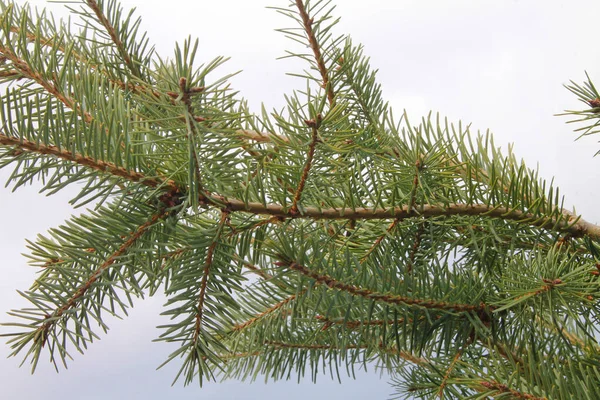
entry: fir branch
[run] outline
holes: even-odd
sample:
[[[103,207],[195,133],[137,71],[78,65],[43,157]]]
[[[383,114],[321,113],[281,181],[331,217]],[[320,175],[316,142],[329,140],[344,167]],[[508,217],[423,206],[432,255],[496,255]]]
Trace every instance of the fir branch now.
[[[305,121],[312,131],[311,139],[307,156],[301,177],[293,199],[293,202],[289,212],[293,215],[298,214],[298,203],[300,200],[305,185],[312,166],[316,145],[319,140],[318,133],[318,129],[321,123],[322,118],[320,114],[318,114],[315,120],[309,120]]]
[[[298,297],[303,295],[307,291],[303,289],[300,293],[292,295],[275,304],[263,312],[248,320],[240,324],[236,324],[231,331],[239,332],[249,327],[258,321],[272,314],[289,303],[293,301]]]
[[[400,221],[399,219],[395,219],[392,223],[390,223],[385,232],[385,233],[378,237],[365,254],[365,255],[361,257],[360,262],[362,263],[366,261],[371,253],[376,249],[387,236],[389,236]]]
[[[71,48],[69,52],[70,57],[87,66],[92,70],[98,70],[110,83],[124,91],[130,91],[137,94],[151,93],[158,98],[162,96],[159,92],[131,82],[125,82],[116,78],[109,73],[107,69],[87,58],[82,54]],[[52,51],[57,51],[65,54],[67,51],[65,45],[58,43],[57,38],[53,38],[37,35],[29,31],[27,31],[23,34],[30,43],[38,43],[43,47],[47,47]],[[21,35],[22,31],[19,27],[13,26],[9,28],[10,32]]]
[[[368,350],[373,346],[350,344],[343,347],[327,344],[313,344],[291,343],[276,341],[265,341],[264,344],[279,349],[308,350],[319,350],[340,351],[357,349],[360,350]],[[414,355],[410,353],[393,348],[386,348],[381,344],[377,347],[382,351],[391,355],[397,356],[405,360],[417,365],[425,366],[429,365],[429,361],[423,358]]]
[[[48,47],[53,50],[58,51],[62,53],[66,53],[66,49],[64,45],[58,43],[56,38],[45,37],[43,36],[37,35],[29,31],[25,31],[24,35],[30,43],[34,43],[39,42],[41,47]],[[73,50],[71,50],[71,56],[79,61],[86,62],[86,58],[81,55]],[[21,28],[16,26],[11,26],[9,29],[10,32],[20,35],[22,34]]]
[[[86,111],[72,98],[61,91],[60,91],[56,82],[48,80],[40,73],[31,69],[27,62],[20,58],[8,47],[0,43],[0,54],[10,61],[16,70],[24,77],[34,81],[67,107],[77,112],[83,119],[86,123],[90,123],[95,120],[90,113]]]
[[[24,139],[4,135],[0,132],[0,144],[7,146],[14,146],[17,152],[25,151],[39,154],[52,156],[64,160],[104,173],[110,174],[116,177],[123,178],[132,182],[138,182],[149,187],[160,187],[165,186],[172,190],[177,190],[176,184],[170,180],[164,180],[157,178],[148,177],[141,173],[128,170],[122,167],[119,167],[112,163],[77,154],[53,145],[44,145]]]
[[[327,96],[330,106],[335,105],[335,96],[330,81],[328,71],[325,65],[323,57],[321,53],[321,47],[315,35],[313,28],[314,19],[310,17],[303,1],[304,0],[296,0],[296,5],[299,11],[304,29],[308,39],[311,50],[312,49],[317,66],[322,79],[322,87],[326,90]]]
[[[266,272],[261,268],[253,264],[243,260],[241,262],[243,267],[247,268],[249,270],[259,276],[264,280],[266,281],[270,280],[274,278],[274,276]],[[239,256],[235,255],[235,256],[239,258]]]
[[[517,222],[522,225],[540,228],[550,231],[568,233],[575,237],[588,236],[593,239],[600,240],[600,226],[588,222],[579,217],[575,218],[564,215],[559,217],[539,216],[518,210],[482,204],[471,204],[453,203],[446,205],[423,205],[418,211],[410,210],[407,206],[401,207],[379,208],[329,208],[303,207],[301,212],[297,214],[283,206],[276,204],[267,204],[243,201],[214,194],[206,193],[206,203],[221,208],[226,208],[232,211],[243,211],[255,214],[276,216],[283,218],[341,220],[370,220],[393,219],[403,220],[418,217],[426,218],[460,216],[479,216]]]
[[[439,310],[461,312],[486,312],[491,310],[490,307],[482,303],[478,305],[442,302],[430,299],[421,299],[389,294],[380,293],[367,289],[357,287],[353,285],[346,284],[326,275],[320,275],[311,271],[305,266],[292,262],[286,262],[280,261],[275,263],[275,265],[288,267],[314,280],[319,283],[338,290],[346,292],[352,295],[383,302],[385,303],[418,307]]]
[[[461,348],[455,355],[452,360],[445,372],[437,394],[440,399],[443,399],[444,395],[444,390],[447,385],[451,375],[456,365],[460,359],[464,351],[464,348]]]
[[[411,323],[415,321],[411,318],[407,318],[409,319],[402,318],[395,320],[370,320],[366,321],[358,320],[351,320],[339,319],[333,320],[321,315],[318,315],[314,318],[323,324],[322,330],[326,330],[335,325],[344,325],[344,329],[349,329],[351,330],[358,329],[364,326],[376,326],[380,327],[386,325],[398,325],[402,324],[406,322]],[[435,316],[431,318],[435,320],[440,319],[440,316]],[[425,317],[420,317],[421,321]]]
[[[262,143],[271,143],[275,140],[272,138],[276,138],[277,141],[288,143],[290,141],[288,137],[277,134],[273,132],[262,132],[250,130],[243,129],[239,129],[234,132],[245,139]]]
[[[514,398],[518,399],[531,400],[549,400],[545,397],[538,397],[534,395],[517,391],[517,390],[512,389],[506,385],[496,381],[490,380],[483,380],[475,383],[475,387],[479,386],[479,390],[482,392],[492,391],[492,393],[488,393],[488,395],[499,396],[503,397],[507,394]]]
[[[202,322],[204,311],[204,307],[207,285],[213,261],[214,253],[221,237],[222,231],[229,216],[228,212],[222,212],[216,235],[207,251],[202,278],[200,285],[200,292],[198,298],[198,302],[193,338],[194,345],[198,340],[202,327]]]
[[[17,77],[17,80],[20,79],[24,78],[23,77],[22,73],[16,70],[6,70],[4,71],[0,71],[0,78],[12,78]]]
[[[420,247],[422,238],[425,228],[425,222],[421,222],[416,233],[414,242],[409,255],[409,259],[407,264],[406,273],[412,273],[415,261],[416,255]]]
[[[200,170],[200,164],[198,158],[196,146],[197,132],[195,124],[193,109],[191,99],[192,95],[203,92],[205,88],[203,87],[188,88],[186,77],[181,77],[179,81],[180,93],[181,100],[185,105],[186,114],[185,115],[187,131],[187,138],[189,142],[189,149],[194,162],[194,174],[196,179],[195,182],[190,182],[189,189],[191,190],[192,186],[196,187],[201,202],[204,198],[204,192]]]
[[[121,57],[122,57],[131,73],[138,79],[143,79],[138,66],[134,63],[132,58],[125,47],[118,34],[115,28],[107,18],[102,9],[95,0],[86,0],[86,4],[92,9],[99,21],[104,27],[115,45]]]
[[[45,344],[49,330],[57,323],[66,312],[76,306],[80,300],[107,269],[109,268],[136,243],[138,239],[160,220],[167,216],[170,213],[164,209],[153,215],[150,220],[141,225],[124,241],[120,247],[101,264],[87,280],[84,284],[80,286],[64,304],[56,309],[52,314],[47,316],[46,321],[36,330],[41,334],[42,342],[42,346]],[[34,335],[37,341],[40,337],[38,334]]]

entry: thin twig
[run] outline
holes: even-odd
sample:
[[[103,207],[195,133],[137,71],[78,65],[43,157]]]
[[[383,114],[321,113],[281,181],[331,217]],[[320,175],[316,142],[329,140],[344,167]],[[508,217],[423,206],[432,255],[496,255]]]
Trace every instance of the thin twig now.
[[[0,145],[13,146],[20,151],[24,151],[53,156],[83,166],[90,168],[103,173],[107,173],[133,182],[137,182],[150,187],[168,186],[171,190],[176,190],[176,184],[170,180],[163,180],[159,178],[154,178],[148,177],[141,173],[128,170],[111,163],[74,153],[64,149],[60,149],[56,146],[52,145],[46,145],[20,138],[7,136],[0,132]]]
[[[370,254],[374,251],[387,236],[391,234],[394,229],[400,221],[400,220],[396,219],[391,223],[390,223],[386,230],[384,234],[380,235],[371,246],[367,252],[366,253],[360,260],[361,263],[365,262],[368,258]]]
[[[228,212],[222,212],[216,235],[208,249],[204,265],[203,274],[200,285],[200,291],[199,295],[193,339],[193,342],[196,343],[202,328],[202,322],[204,314],[204,306],[206,295],[206,291],[211,268],[213,263],[214,253],[219,242],[223,228],[229,216]]]
[[[86,0],[87,5],[93,10],[101,24],[104,26],[112,40],[117,48],[118,52],[125,62],[127,66],[134,76],[141,79],[142,77],[139,68],[133,61],[131,56],[126,49],[118,35],[114,26],[110,22],[107,18],[103,11],[95,0]]]
[[[299,11],[307,37],[309,41],[310,48],[312,49],[316,63],[322,79],[322,87],[326,90],[329,103],[332,107],[335,103],[335,96],[329,78],[328,72],[323,59],[320,48],[320,45],[317,40],[313,27],[314,20],[310,17],[302,0],[296,0],[296,5]]]
[[[391,304],[395,304],[420,307],[431,309],[444,310],[449,310],[459,312],[486,312],[492,309],[483,303],[478,305],[451,303],[428,299],[424,299],[414,298],[397,295],[380,293],[341,282],[327,275],[320,275],[299,264],[292,262],[276,262],[275,264],[279,266],[286,266],[293,270],[298,272],[313,279],[319,283],[338,290],[346,292],[354,296],[358,296]]]
[[[251,318],[243,323],[235,325],[233,329],[234,332],[238,332],[243,330],[249,327],[258,321],[272,314],[287,304],[295,300],[298,296],[302,296],[307,290],[302,290],[300,293],[292,295],[275,304],[263,312],[256,315],[255,317]]]
[[[486,380],[488,381],[479,381],[475,384],[486,389],[494,391],[498,394],[510,394],[513,398],[529,400],[549,400],[545,397],[539,397],[526,393],[520,392],[516,390],[510,388],[506,385],[495,381]]]
[[[312,134],[306,161],[303,170],[299,183],[294,196],[292,205],[289,211],[293,214],[298,214],[298,203],[301,199],[302,193],[312,166],[316,145],[319,140],[318,135],[318,129],[320,125],[322,116],[318,114],[316,120],[309,120],[305,121],[308,126],[312,129]]]

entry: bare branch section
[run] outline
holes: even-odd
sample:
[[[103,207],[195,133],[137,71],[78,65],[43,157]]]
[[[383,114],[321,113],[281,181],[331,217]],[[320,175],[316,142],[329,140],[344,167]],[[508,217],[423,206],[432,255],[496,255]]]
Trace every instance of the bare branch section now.
[[[118,249],[101,265],[94,272],[61,307],[57,308],[37,330],[42,334],[43,345],[46,341],[48,332],[60,319],[63,314],[77,305],[94,283],[98,280],[102,273],[112,266],[118,258],[125,254],[147,230],[168,214],[165,209],[159,213],[154,214],[151,219],[137,228]]]
[[[133,61],[131,56],[128,52],[118,35],[114,26],[112,25],[95,0],[87,0],[86,3],[92,10],[96,15],[101,24],[104,26],[107,32],[116,46],[119,53],[125,62],[128,68],[132,73],[136,77],[142,79],[141,74],[137,65]]]
[[[460,312],[486,312],[492,309],[483,303],[479,305],[461,304],[444,302],[428,299],[419,299],[396,295],[379,293],[367,289],[361,288],[338,281],[331,277],[326,275],[320,275],[297,263],[276,262],[275,264],[279,266],[286,266],[295,271],[297,271],[304,275],[309,277],[319,283],[338,290],[346,292],[354,296],[358,296],[383,302],[390,304],[395,304],[421,307],[429,309],[444,310],[448,310]]]
[[[296,0],[296,5],[299,11],[309,43],[314,55],[317,66],[322,78],[323,86],[326,90],[329,103],[332,107],[335,103],[335,98],[333,90],[330,83],[328,72],[323,59],[320,48],[320,45],[317,40],[313,28],[314,19],[310,17],[306,8],[302,0]]]
[[[120,177],[133,182],[138,182],[150,187],[156,187],[164,185],[175,191],[176,187],[174,182],[170,180],[162,180],[158,178],[150,178],[138,172],[128,170],[122,167],[119,167],[112,163],[98,160],[65,150],[53,145],[45,145],[27,140],[14,137],[10,137],[0,133],[0,145],[13,146],[16,148],[13,152],[21,152],[26,151],[46,155],[50,155],[83,166],[105,173]]]
[[[200,293],[198,299],[198,304],[194,331],[193,342],[196,343],[200,334],[202,326],[202,321],[204,313],[204,305],[206,296],[206,292],[210,271],[213,263],[214,253],[219,243],[219,240],[221,236],[222,229],[226,222],[229,215],[227,212],[223,212],[222,211],[217,233],[215,238],[207,250],[207,254],[204,266],[203,275],[200,285]]]

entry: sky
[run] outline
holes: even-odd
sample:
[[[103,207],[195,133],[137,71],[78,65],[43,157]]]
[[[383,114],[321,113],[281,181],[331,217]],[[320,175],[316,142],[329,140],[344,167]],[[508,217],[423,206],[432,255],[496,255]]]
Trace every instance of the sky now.
[[[600,191],[600,159],[592,157],[600,147],[595,137],[578,140],[566,118],[554,116],[566,109],[582,109],[582,105],[562,85],[572,80],[582,82],[586,71],[600,85],[600,54],[597,41],[597,17],[600,13],[600,1],[506,0],[492,2],[485,0],[375,0],[365,1],[337,0],[336,15],[342,17],[334,32],[350,34],[355,43],[363,43],[381,82],[385,97],[398,116],[405,110],[414,124],[431,111],[456,122],[471,123],[473,132],[491,130],[497,145],[505,149],[513,143],[516,155],[525,159],[528,167],[539,168],[541,177],[554,180],[566,197],[566,208],[575,207],[589,222],[600,223],[600,210],[596,206]],[[357,380],[346,378],[340,384],[323,375],[315,386],[307,380],[264,384],[261,380],[252,384],[232,381],[203,387],[171,385],[177,366],[155,370],[173,349],[166,344],[151,342],[157,335],[163,298],[157,297],[138,301],[127,319],[108,321],[111,329],[83,355],[76,354],[68,369],[57,374],[44,359],[34,376],[17,358],[7,358],[10,348],[0,339],[0,392],[3,398],[30,400],[131,398],[160,399],[170,396],[180,399],[209,398],[219,400],[244,398],[279,399],[387,398],[393,390],[373,368],[357,373]],[[289,0],[155,1],[130,0],[120,2],[127,8],[136,7],[152,42],[163,57],[171,56],[175,44],[190,36],[200,38],[198,61],[208,61],[219,55],[232,57],[221,73],[244,70],[231,81],[256,111],[264,103],[267,109],[283,107],[285,94],[305,86],[304,82],[285,73],[301,71],[305,66],[289,59],[277,60],[293,44],[274,29],[291,26],[291,22],[266,6],[286,6]],[[27,305],[15,291],[28,288],[35,278],[35,269],[27,265],[25,242],[82,210],[72,210],[67,203],[73,194],[66,191],[49,197],[39,194],[36,185],[13,191],[0,186],[0,271],[0,321],[8,321],[7,311]],[[31,5],[50,7],[57,16],[66,15],[62,5],[30,0]],[[5,183],[9,169],[0,171],[0,182]]]

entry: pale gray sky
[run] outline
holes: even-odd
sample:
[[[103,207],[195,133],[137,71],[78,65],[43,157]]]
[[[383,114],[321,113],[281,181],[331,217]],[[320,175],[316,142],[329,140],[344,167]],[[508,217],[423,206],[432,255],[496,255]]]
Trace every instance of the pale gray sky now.
[[[381,0],[360,1],[338,0],[337,14],[343,18],[336,31],[350,34],[355,42],[361,42],[379,73],[385,96],[399,115],[405,107],[414,122],[431,109],[454,121],[472,122],[475,131],[490,129],[495,135],[496,144],[505,148],[513,142],[515,152],[534,168],[538,162],[542,177],[554,179],[566,196],[568,207],[574,206],[590,222],[600,222],[600,211],[596,206],[600,193],[598,159],[592,157],[599,147],[594,138],[573,142],[576,136],[562,118],[552,116],[565,109],[582,107],[561,85],[571,79],[582,82],[585,69],[600,85],[600,53],[597,49],[597,20],[600,10],[599,1],[508,0],[496,1],[439,0],[435,1]],[[84,356],[76,355],[68,370],[57,374],[44,362],[32,377],[26,367],[18,369],[19,359],[6,359],[9,348],[0,341],[0,396],[9,399],[84,399],[129,398],[162,399],[167,397],[224,399],[245,398],[278,399],[387,398],[391,388],[372,371],[359,375],[358,380],[344,379],[342,386],[323,377],[318,384],[289,382],[252,384],[233,382],[197,387],[170,386],[175,367],[154,371],[172,349],[162,343],[151,342],[159,333],[154,327],[163,322],[160,317],[162,298],[153,298],[138,302],[128,319],[110,321],[111,331],[91,346]],[[121,3],[127,7],[136,6],[143,19],[145,28],[162,56],[170,56],[175,42],[190,36],[200,38],[199,60],[207,61],[220,54],[233,57],[222,73],[243,69],[243,73],[232,80],[255,111],[263,101],[268,108],[283,106],[283,94],[305,85],[301,80],[284,75],[304,67],[290,60],[276,61],[291,44],[274,28],[287,27],[292,23],[265,6],[287,6],[288,0],[224,0],[220,1],[160,0],[128,0]],[[73,212],[67,205],[69,192],[47,198],[37,194],[37,187],[27,187],[14,192],[0,188],[0,249],[3,277],[0,281],[0,321],[7,321],[6,311],[26,305],[14,290],[27,288],[33,281],[35,270],[25,263],[25,241],[59,224]],[[62,13],[62,5],[48,4],[58,14]],[[0,171],[0,181],[5,182],[8,170]],[[36,5],[44,5],[45,1],[29,1]]]

